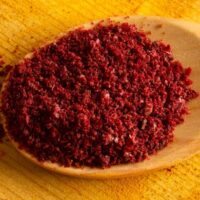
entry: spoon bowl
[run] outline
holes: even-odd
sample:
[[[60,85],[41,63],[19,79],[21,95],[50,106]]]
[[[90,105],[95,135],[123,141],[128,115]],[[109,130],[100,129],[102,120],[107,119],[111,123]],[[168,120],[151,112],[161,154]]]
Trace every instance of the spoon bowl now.
[[[186,116],[186,119],[184,123],[176,127],[174,134],[174,141],[167,146],[167,147],[160,151],[155,155],[150,156],[148,159],[138,163],[130,164],[122,164],[110,167],[105,169],[85,167],[81,168],[59,166],[58,164],[45,161],[46,162],[40,162],[34,157],[25,151],[19,148],[19,146],[9,135],[5,126],[5,121],[3,121],[5,131],[11,142],[21,154],[38,165],[47,169],[67,175],[91,178],[102,178],[119,177],[131,175],[136,175],[170,166],[191,156],[198,153],[200,150],[200,125],[199,127],[200,119],[200,98],[198,98],[189,103],[189,111],[190,115]],[[180,60],[184,67],[189,66],[192,68],[191,78],[194,82],[193,87],[196,91],[200,92],[200,79],[199,81],[200,73],[200,25],[193,23],[171,19],[165,19],[158,17],[152,17],[135,16],[131,17],[121,17],[111,18],[112,21],[121,22],[127,22],[131,24],[135,24],[139,30],[142,30],[147,33],[152,40],[162,40],[170,44],[175,58],[176,59]],[[80,27],[87,29],[91,28],[100,21],[95,22],[86,24]],[[31,57],[31,53],[25,57]],[[4,120],[3,115],[2,118]]]

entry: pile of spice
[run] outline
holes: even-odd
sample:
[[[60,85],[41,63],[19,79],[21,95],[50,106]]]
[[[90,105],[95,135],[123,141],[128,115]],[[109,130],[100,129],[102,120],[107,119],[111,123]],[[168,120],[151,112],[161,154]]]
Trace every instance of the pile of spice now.
[[[169,144],[173,139],[173,131],[176,125],[184,122],[183,115],[187,113],[186,103],[199,95],[189,87],[193,83],[189,78],[191,68],[184,69],[179,61],[174,60],[170,46],[160,42],[151,41],[143,32],[139,32],[134,25],[126,23],[111,23],[106,26],[101,23],[89,30],[79,29],[73,31],[54,42],[36,50],[30,58],[26,58],[21,63],[14,66],[2,95],[2,109],[6,122],[7,129],[11,137],[19,144],[21,148],[33,155],[40,161],[50,161],[65,166],[75,166],[106,167],[123,163],[134,163],[143,160]]]

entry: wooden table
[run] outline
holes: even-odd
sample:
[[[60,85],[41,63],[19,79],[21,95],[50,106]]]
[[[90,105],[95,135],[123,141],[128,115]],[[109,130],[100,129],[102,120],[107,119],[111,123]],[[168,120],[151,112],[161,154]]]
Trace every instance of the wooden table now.
[[[28,161],[20,155],[7,142],[4,144],[0,144],[0,200],[63,200],[77,200],[81,199],[92,200],[107,200],[114,199],[127,200],[132,199],[137,200],[196,200],[200,199],[200,155],[196,155],[190,159],[168,169],[155,172],[149,175],[128,178],[117,180],[87,180],[68,177],[52,173],[40,168]],[[197,22],[200,22],[200,0],[121,0],[87,0],[83,1],[79,0],[53,0],[49,1],[41,0],[0,0],[0,55],[2,55],[6,63],[14,64],[28,52],[49,40],[53,38],[59,33],[64,31],[73,26],[89,21],[113,16],[126,15],[157,15],[169,17],[180,18]]]

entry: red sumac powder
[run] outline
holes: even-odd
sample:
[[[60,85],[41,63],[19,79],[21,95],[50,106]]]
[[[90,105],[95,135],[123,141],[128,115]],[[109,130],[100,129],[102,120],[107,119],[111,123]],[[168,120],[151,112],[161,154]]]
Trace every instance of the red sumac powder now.
[[[186,102],[197,97],[197,93],[189,87],[192,82],[189,78],[191,68],[184,69],[179,61],[174,60],[170,46],[160,42],[152,42],[143,32],[138,32],[135,26],[125,23],[111,23],[107,26],[100,24],[89,30],[78,29],[73,31],[54,42],[36,50],[31,58],[27,58],[13,68],[2,95],[2,108],[6,121],[6,127],[11,137],[25,150],[36,157],[40,161],[49,161],[58,163],[65,166],[75,166],[106,167],[122,163],[132,163],[144,160],[147,156],[156,152],[164,147],[173,140],[173,131],[176,125],[183,122],[183,115],[187,113]]]

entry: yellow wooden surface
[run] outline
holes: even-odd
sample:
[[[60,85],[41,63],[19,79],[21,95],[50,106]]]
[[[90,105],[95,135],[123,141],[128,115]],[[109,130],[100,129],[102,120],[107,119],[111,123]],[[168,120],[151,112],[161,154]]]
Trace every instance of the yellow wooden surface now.
[[[40,200],[59,200],[63,199],[70,200],[88,199],[89,200],[114,199],[127,200],[131,199],[138,200],[142,199],[147,200],[196,200],[200,199],[200,155],[196,155],[190,159],[168,169],[155,172],[151,174],[117,180],[87,180],[68,177],[52,173],[38,167],[28,161],[17,153],[8,143],[0,144],[0,200]],[[28,52],[56,36],[57,34],[66,30],[70,27],[89,21],[112,16],[125,15],[156,15],[179,18],[190,20],[200,23],[200,0],[120,0],[85,0],[87,1],[76,0],[0,0],[0,55],[2,55],[6,63],[15,63]],[[2,152],[6,152],[3,157]]]

